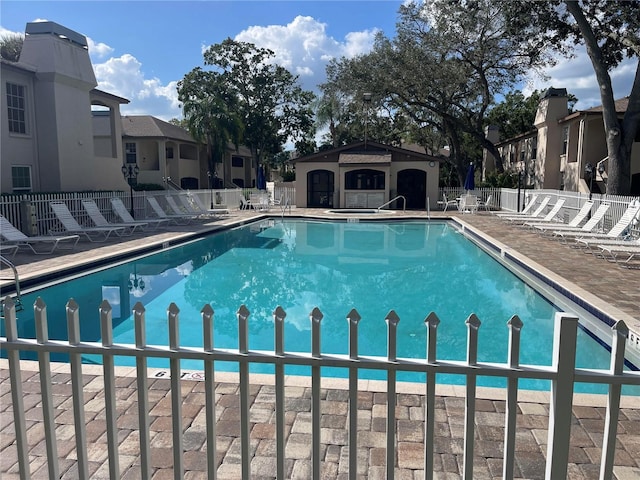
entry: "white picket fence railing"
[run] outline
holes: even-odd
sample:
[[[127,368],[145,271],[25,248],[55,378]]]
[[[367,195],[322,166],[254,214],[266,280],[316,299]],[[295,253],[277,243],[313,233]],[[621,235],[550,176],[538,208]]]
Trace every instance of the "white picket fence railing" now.
[[[349,370],[348,415],[349,479],[358,479],[357,444],[358,373],[360,369],[385,370],[387,378],[386,479],[393,480],[396,454],[396,376],[399,371],[426,372],[425,405],[424,479],[434,478],[435,395],[436,373],[462,374],[466,377],[463,471],[464,479],[473,479],[474,438],[477,376],[487,376],[507,378],[505,421],[503,479],[513,478],[515,456],[518,380],[526,378],[551,380],[546,471],[546,479],[566,478],[569,460],[574,382],[586,382],[609,385],[601,459],[601,479],[612,479],[622,385],[640,385],[640,372],[623,371],[627,326],[620,320],[612,329],[611,365],[609,370],[580,369],[575,367],[578,318],[564,313],[556,313],[552,366],[520,365],[520,334],[523,324],[516,315],[508,322],[509,334],[508,356],[506,364],[478,362],[478,340],[480,321],[473,313],[466,321],[468,329],[466,361],[444,361],[437,358],[437,329],[440,321],[434,312],[425,318],[427,345],[424,359],[398,358],[396,329],[400,320],[393,309],[385,318],[388,328],[387,357],[360,356],[358,345],[358,324],[361,317],[355,309],[347,313],[348,355],[323,354],[320,343],[322,313],[317,307],[310,313],[311,343],[310,353],[284,351],[285,310],[278,306],[274,312],[274,352],[251,350],[248,342],[249,310],[243,304],[237,312],[238,349],[217,349],[214,343],[214,312],[209,304],[201,308],[203,348],[181,346],[179,338],[179,308],[172,302],[167,311],[169,346],[147,345],[145,333],[145,309],[141,303],[134,305],[135,345],[113,344],[112,309],[106,300],[99,306],[102,343],[81,341],[79,307],[73,299],[66,304],[68,341],[48,340],[47,307],[40,298],[34,303],[36,339],[19,338],[15,306],[10,297],[5,302],[5,337],[0,337],[0,348],[7,352],[20,478],[29,479],[29,448],[23,400],[20,361],[20,351],[36,352],[38,359],[49,478],[59,478],[59,461],[57,453],[52,395],[50,353],[67,353],[70,362],[78,474],[81,479],[89,478],[86,431],[85,427],[81,355],[86,354],[99,355],[103,359],[109,474],[111,479],[119,478],[117,410],[114,356],[135,357],[137,369],[137,392],[139,423],[140,478],[151,478],[149,411],[147,362],[149,358],[168,358],[170,369],[174,479],[184,478],[181,378],[180,360],[186,359],[204,361],[206,428],[206,447],[209,478],[216,479],[216,415],[214,373],[216,361],[234,361],[239,365],[241,467],[243,479],[251,479],[249,367],[252,363],[273,364],[275,369],[275,393],[277,478],[285,479],[285,365],[311,366],[311,470],[313,479],[321,479],[321,367],[343,367]]]

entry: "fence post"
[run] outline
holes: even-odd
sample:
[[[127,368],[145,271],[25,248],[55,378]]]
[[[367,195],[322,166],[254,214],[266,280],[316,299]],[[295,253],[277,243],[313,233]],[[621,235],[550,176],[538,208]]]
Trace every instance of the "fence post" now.
[[[250,463],[250,426],[249,419],[250,415],[249,404],[249,366],[247,361],[239,361],[240,393],[240,414],[241,460],[242,478],[248,480],[251,478]],[[238,330],[239,354],[247,354],[249,350],[248,343],[249,338],[248,331],[248,318],[250,313],[246,306],[242,304],[237,312],[238,326]]]
[[[285,464],[284,460],[285,454],[285,435],[284,431],[285,425],[285,410],[284,412],[285,396],[284,367],[283,363],[276,363],[275,368],[275,387],[276,401],[275,405],[276,413],[276,452],[277,456],[276,461],[276,475],[277,479],[282,480],[285,478]],[[284,321],[287,314],[282,307],[278,306],[273,313],[275,327],[274,334],[275,355],[282,357],[285,355],[284,348]]]
[[[357,478],[357,423],[358,391],[358,367],[349,367],[349,431],[348,435],[349,449],[349,479],[354,480]],[[358,324],[361,318],[356,309],[352,309],[347,316],[349,327],[349,358],[352,360],[358,360]]]
[[[208,477],[212,480],[216,480],[217,476],[216,445],[216,420],[215,397],[215,386],[214,363],[211,359],[204,362],[205,387],[205,403],[206,413],[205,417],[207,437],[207,467]],[[203,350],[210,353],[214,347],[214,311],[210,304],[205,304],[201,311],[203,322]]]
[[[577,336],[578,318],[558,311],[555,316],[553,352],[553,365],[556,375],[551,385],[551,398],[550,402],[546,468],[545,479],[566,478],[568,463],[572,414],[572,407]]]
[[[518,382],[518,377],[510,375],[507,380],[507,393],[505,417],[505,439],[504,448],[503,479],[513,479],[515,449]],[[519,367],[520,344],[520,334],[523,324],[518,316],[514,315],[507,324],[510,330],[509,335],[508,360],[510,369],[515,369]]]
[[[320,368],[319,363],[311,366],[312,376],[312,468],[312,478],[315,480],[320,480],[320,474],[321,470],[320,465],[321,431],[321,400],[321,385]],[[321,332],[320,325],[323,315],[319,308],[315,307],[310,314],[311,326],[312,330],[311,335],[311,353],[313,358],[321,359]]]
[[[427,373],[425,405],[425,440],[424,444],[425,466],[424,480],[432,480],[434,475],[433,453],[434,449],[435,411],[435,401],[436,373]],[[427,328],[427,349],[426,354],[428,363],[434,365],[437,361],[436,349],[437,345],[437,328],[440,322],[438,316],[432,311],[424,321]]]
[[[120,478],[119,465],[118,438],[115,376],[113,355],[103,355],[103,372],[105,395],[105,410],[106,420],[109,463],[109,473],[111,478]],[[103,300],[99,308],[102,343],[103,347],[111,347],[113,343],[112,312],[112,308],[107,300]]]
[[[138,412],[140,453],[141,459],[140,464],[141,474],[141,478],[151,478],[151,467],[149,413],[149,406],[147,382],[147,356],[141,355],[136,358],[137,391],[138,401]],[[141,302],[137,301],[133,308],[136,350],[145,350],[146,344],[145,309]]]
[[[466,480],[473,480],[473,465],[475,434],[475,404],[477,377],[475,373],[469,372],[466,377],[465,419],[464,434],[464,447],[463,470],[463,475]],[[471,314],[466,321],[468,331],[467,354],[467,364],[474,367],[477,363],[478,341],[478,332],[481,322],[475,314]]]
[[[181,480],[184,478],[183,451],[182,411],[181,407],[182,401],[180,371],[180,359],[176,357],[170,357],[170,367],[171,397],[172,411],[172,428],[174,465],[173,463],[174,479]],[[171,351],[177,351],[180,349],[179,336],[179,309],[176,304],[172,302],[169,306],[167,312],[169,339],[169,347]]]
[[[621,390],[621,385],[612,383],[609,387],[607,408],[605,420],[604,434],[602,452],[600,478],[602,480],[612,478],[615,452]],[[618,321],[612,328],[613,333],[610,372],[611,375],[619,375],[623,373],[624,363],[625,342],[628,336],[629,330],[624,321]]]
[[[393,480],[394,476],[395,458],[395,421],[396,399],[396,370],[390,366],[387,375],[387,431],[386,460],[386,475],[387,480]],[[389,363],[395,363],[397,356],[397,326],[400,320],[395,311],[391,310],[387,316],[386,320],[388,327],[388,359]]]

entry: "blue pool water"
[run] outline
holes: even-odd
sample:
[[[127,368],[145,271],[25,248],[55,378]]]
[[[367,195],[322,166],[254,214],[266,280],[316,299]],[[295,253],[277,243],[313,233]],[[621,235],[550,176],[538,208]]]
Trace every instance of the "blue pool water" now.
[[[399,316],[398,357],[425,358],[426,344],[424,318],[433,310],[441,320],[438,330],[438,359],[461,360],[466,359],[467,328],[464,322],[472,312],[483,322],[479,332],[479,361],[506,362],[508,343],[507,321],[516,313],[523,320],[521,364],[550,365],[553,339],[553,319],[559,309],[447,223],[406,222],[402,223],[354,222],[270,221],[220,232],[209,237],[24,295],[23,303],[30,306],[39,295],[47,305],[51,339],[66,339],[65,302],[72,297],[80,305],[81,336],[84,341],[100,341],[98,309],[101,298],[107,298],[114,308],[114,343],[135,343],[131,309],[138,300],[145,305],[147,345],[168,345],[167,308],[172,301],[180,308],[180,345],[202,346],[201,308],[209,303],[215,311],[214,335],[216,348],[238,348],[236,311],[242,303],[251,311],[249,348],[253,350],[274,350],[273,310],[279,305],[286,311],[285,330],[285,350],[310,352],[311,339],[309,314],[316,305],[322,312],[322,353],[347,353],[348,341],[347,315],[353,307],[359,311],[359,354],[387,356],[385,315],[393,308]],[[580,329],[577,366],[588,368],[609,368],[610,353]],[[19,335],[35,337],[31,308],[19,314]],[[521,388],[548,389],[548,381],[521,380]],[[439,383],[464,383],[464,377],[438,374]],[[344,369],[322,368],[324,376],[347,376]],[[424,381],[424,375],[399,373],[398,380]],[[503,379],[479,378],[481,385],[505,386]],[[309,374],[307,367],[287,367],[286,374]],[[383,372],[361,371],[361,378],[385,378]],[[182,361],[183,369],[202,369],[200,361]],[[605,391],[594,385],[576,385],[576,391]],[[252,372],[273,372],[271,365],[252,365]],[[150,358],[150,367],[168,367],[168,361]],[[116,364],[133,365],[133,358],[117,357]],[[217,362],[216,369],[233,370],[237,365]],[[86,358],[88,362],[100,362],[100,358]]]

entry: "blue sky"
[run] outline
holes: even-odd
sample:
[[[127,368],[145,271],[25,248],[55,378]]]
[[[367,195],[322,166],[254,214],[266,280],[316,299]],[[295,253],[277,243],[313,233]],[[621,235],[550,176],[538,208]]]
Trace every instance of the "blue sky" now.
[[[54,21],[87,36],[99,89],[130,99],[130,104],[122,107],[122,114],[150,114],[166,120],[181,116],[176,91],[176,83],[193,68],[203,65],[202,50],[229,37],[275,50],[278,61],[299,77],[304,87],[313,90],[324,78],[324,67],[329,59],[366,53],[371,48],[375,32],[382,31],[388,36],[393,36],[398,9],[402,2],[393,0],[345,1],[216,1],[49,1],[1,0],[0,5],[0,35],[10,32],[23,33],[27,22],[42,20]],[[538,89],[565,87],[580,99],[577,109],[589,108],[601,103],[591,63],[583,52],[574,59],[561,61],[558,66],[545,72],[551,77],[547,82],[535,76],[521,87],[525,93]],[[626,62],[612,75],[616,99],[628,95],[637,64],[636,60]]]

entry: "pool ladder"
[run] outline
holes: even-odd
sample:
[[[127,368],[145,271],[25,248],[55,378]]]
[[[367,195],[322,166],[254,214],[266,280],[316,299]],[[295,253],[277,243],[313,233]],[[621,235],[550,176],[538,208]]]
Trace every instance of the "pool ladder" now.
[[[389,205],[395,201],[401,199],[403,200],[403,211],[406,211],[406,199],[403,195],[399,195],[385,203],[376,208],[377,212],[378,212],[384,207]]]
[[[22,311],[23,307],[21,299],[21,295],[19,277],[16,267],[13,263],[3,256],[0,256],[0,262],[2,263],[11,269],[13,273],[15,284],[15,290],[16,292],[14,300],[15,306],[16,311]],[[0,318],[4,318],[4,299],[0,299]]]

